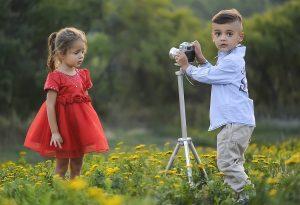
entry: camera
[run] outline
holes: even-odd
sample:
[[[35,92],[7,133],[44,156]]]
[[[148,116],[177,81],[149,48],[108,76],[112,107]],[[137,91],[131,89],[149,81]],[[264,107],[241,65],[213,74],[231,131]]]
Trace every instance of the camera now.
[[[175,59],[175,56],[181,51],[183,51],[187,57],[189,63],[190,62],[194,62],[195,58],[195,49],[192,43],[190,42],[184,42],[179,45],[179,48],[173,47],[170,49],[169,54],[169,55],[171,59]]]

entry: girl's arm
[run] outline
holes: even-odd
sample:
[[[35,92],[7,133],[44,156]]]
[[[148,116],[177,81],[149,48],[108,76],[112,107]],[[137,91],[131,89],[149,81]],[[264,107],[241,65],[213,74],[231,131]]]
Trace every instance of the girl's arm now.
[[[50,90],[47,93],[47,97],[46,101],[47,111],[48,121],[50,126],[51,132],[52,134],[57,133],[58,133],[58,129],[56,117],[55,107],[57,95],[57,92]]]
[[[50,143],[50,147],[52,144],[56,147],[62,148],[61,144],[63,143],[62,137],[61,136],[59,132],[56,118],[55,105],[56,104],[57,92],[50,90],[47,93],[47,98],[46,103],[48,120],[52,135],[51,138]]]

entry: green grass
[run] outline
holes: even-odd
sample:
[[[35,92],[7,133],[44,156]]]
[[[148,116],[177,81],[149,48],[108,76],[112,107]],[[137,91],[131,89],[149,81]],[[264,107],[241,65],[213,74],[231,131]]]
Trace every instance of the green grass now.
[[[139,144],[145,144],[147,145],[154,144],[159,148],[163,147],[166,142],[169,142],[171,147],[174,147],[181,134],[181,128],[176,126],[170,127],[164,127],[163,126],[156,128],[150,128],[140,127],[128,129],[114,128],[108,128],[105,130],[111,148],[113,149],[119,141],[123,141],[126,146],[135,146]],[[300,138],[300,121],[298,120],[291,121],[275,120],[265,119],[267,120],[260,120],[257,125],[253,133],[251,142],[253,143],[269,145],[272,144],[277,144],[285,140],[292,138]],[[0,158],[0,162],[11,160],[13,161],[18,158],[18,153],[21,151],[27,150],[28,156],[28,161],[34,163],[45,159],[41,157],[37,153],[30,151],[23,147],[23,141],[18,144],[17,143],[10,145],[0,145],[1,153]],[[206,128],[192,128],[188,127],[188,136],[191,137],[195,146],[201,146],[216,147],[216,136],[220,130],[218,129],[209,133]]]

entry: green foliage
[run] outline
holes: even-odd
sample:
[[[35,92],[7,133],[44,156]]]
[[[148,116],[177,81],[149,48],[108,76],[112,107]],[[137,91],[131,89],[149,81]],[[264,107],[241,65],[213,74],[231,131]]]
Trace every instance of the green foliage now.
[[[235,8],[240,11],[243,16],[246,17],[253,15],[253,13],[260,13],[269,8],[277,4],[285,2],[285,0],[187,0],[183,1],[177,0],[172,0],[178,5],[191,7],[195,14],[196,15],[203,19],[210,20],[214,14],[216,14],[219,10]]]
[[[43,85],[46,76],[47,40],[49,34],[65,26],[74,26],[85,31],[88,36],[88,54],[84,65],[91,70],[94,86],[91,92],[94,105],[106,122],[111,125],[126,126],[136,123],[158,126],[163,122],[167,122],[166,127],[178,123],[178,104],[177,83],[174,64],[168,57],[168,52],[171,47],[177,46],[183,41],[190,41],[198,39],[202,45],[205,56],[213,62],[216,55],[216,49],[211,41],[209,20],[215,10],[229,6],[235,7],[250,17],[245,20],[245,28],[247,51],[248,76],[250,92],[250,96],[254,98],[258,114],[262,115],[283,114],[289,116],[297,116],[300,91],[297,81],[299,72],[299,45],[293,42],[298,42],[299,1],[290,1],[273,9],[272,5],[281,3],[281,0],[264,0],[261,4],[250,1],[222,1],[192,0],[188,1],[154,0],[120,0],[104,1],[94,0],[80,1],[68,0],[64,1],[54,0],[25,0],[21,2],[11,0],[1,2],[0,13],[0,64],[1,68],[0,85],[0,115],[11,116],[15,110],[21,119],[25,119],[37,110],[44,98]],[[192,126],[207,126],[210,95],[210,87],[206,85],[193,87],[187,84],[186,90],[188,116]],[[254,12],[261,12],[267,8],[271,9],[265,13],[252,16]],[[200,20],[199,16],[206,16],[205,20]]]
[[[26,162],[26,153],[21,151],[19,160],[15,162],[10,161],[0,164],[0,203],[31,204],[112,204],[116,205],[127,204],[179,204],[196,204],[203,205],[218,204],[227,205],[234,204],[236,194],[224,181],[224,173],[218,171],[216,164],[217,152],[210,148],[197,147],[202,164],[197,165],[195,159],[191,159],[193,174],[194,186],[189,186],[186,171],[186,164],[183,149],[178,153],[171,170],[166,171],[165,167],[171,155],[172,151],[168,145],[160,149],[153,146],[138,145],[134,148],[125,146],[119,143],[108,155],[89,155],[85,157],[81,177],[74,180],[63,180],[53,173],[55,163],[49,160],[33,165]],[[246,153],[245,169],[255,188],[250,185],[245,187],[245,191],[250,195],[250,204],[273,204],[277,205],[284,204],[294,205],[300,202],[298,191],[300,187],[299,178],[300,155],[299,151],[300,145],[299,140],[284,142],[277,146],[259,146],[251,143]],[[199,167],[204,167],[208,175],[209,181],[205,180]]]
[[[298,81],[300,63],[299,48],[300,50],[299,44],[295,43],[300,41],[300,37],[296,34],[300,32],[300,30],[298,23],[300,19],[300,1],[290,1],[289,3],[268,12],[262,15],[257,15],[245,22],[246,43],[248,46],[247,53],[248,71],[250,82],[250,90],[256,104],[258,106],[268,110],[277,109],[277,113],[287,113],[296,115],[297,117],[298,113],[295,108],[298,107],[300,100],[300,87]]]

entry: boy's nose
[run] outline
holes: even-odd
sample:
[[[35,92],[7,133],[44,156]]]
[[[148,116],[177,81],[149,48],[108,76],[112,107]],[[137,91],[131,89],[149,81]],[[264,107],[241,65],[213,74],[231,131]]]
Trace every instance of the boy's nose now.
[[[221,35],[221,39],[222,41],[226,40],[226,35]]]

